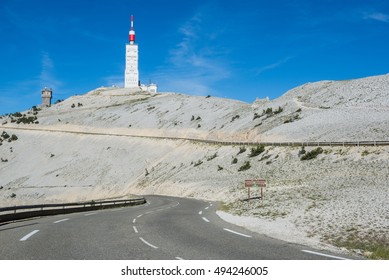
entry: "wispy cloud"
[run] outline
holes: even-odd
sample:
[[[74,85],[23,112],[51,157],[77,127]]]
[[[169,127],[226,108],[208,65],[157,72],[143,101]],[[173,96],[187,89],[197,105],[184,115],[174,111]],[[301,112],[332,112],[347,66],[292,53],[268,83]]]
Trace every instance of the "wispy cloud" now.
[[[169,52],[168,62],[168,66],[158,70],[158,75],[154,75],[157,81],[169,89],[192,94],[204,95],[213,90],[213,85],[217,82],[228,78],[231,74],[231,70],[228,62],[224,55],[225,51],[217,47],[217,30],[213,30],[208,21],[211,19],[210,12],[207,7],[202,7],[201,9],[180,26],[177,29],[180,36],[179,40]]]
[[[286,63],[291,59],[294,57],[292,56],[288,56],[284,58],[277,61],[273,63],[262,67],[258,69],[257,69],[255,74],[256,76],[262,74],[262,73],[270,70],[275,69],[281,66]]]
[[[363,17],[364,19],[369,20],[374,20],[386,23],[389,23],[389,15],[387,14],[382,13],[378,12],[373,12],[369,13],[365,13]]]
[[[54,65],[53,61],[50,56],[47,52],[42,52],[41,59],[41,70],[39,78],[39,81],[40,87],[47,87],[58,88],[63,84],[60,80],[55,77],[54,70]]]
[[[20,80],[1,85],[0,90],[0,114],[18,111],[26,110],[25,104],[29,104],[28,106],[36,105],[40,103],[40,92],[42,88],[47,87],[52,88],[56,92],[56,96],[61,96],[61,87],[64,83],[55,76],[55,66],[53,61],[48,52],[43,51],[41,54],[41,68],[39,74],[30,79]]]

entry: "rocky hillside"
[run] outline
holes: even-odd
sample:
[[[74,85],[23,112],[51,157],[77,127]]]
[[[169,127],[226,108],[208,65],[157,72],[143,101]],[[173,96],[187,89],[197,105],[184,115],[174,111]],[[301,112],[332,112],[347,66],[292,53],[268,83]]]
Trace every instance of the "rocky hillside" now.
[[[0,140],[0,206],[46,202],[73,201],[118,197],[134,194],[163,194],[223,201],[230,213],[257,218],[246,225],[270,235],[296,242],[318,244],[322,242],[341,245],[349,238],[384,241],[389,231],[388,213],[389,147],[324,147],[317,156],[309,160],[302,160],[303,152],[301,147],[257,147],[253,146],[213,145],[184,140],[154,139],[146,136],[157,136],[242,141],[334,141],[389,140],[389,75],[349,81],[311,83],[294,89],[275,100],[258,100],[251,104],[209,96],[193,96],[171,93],[151,94],[115,88],[100,88],[84,95],[74,96],[48,108],[32,110],[0,117]],[[268,182],[265,200],[247,204],[240,201],[247,196],[243,183],[247,178],[265,178]],[[306,154],[315,148],[306,148]]]

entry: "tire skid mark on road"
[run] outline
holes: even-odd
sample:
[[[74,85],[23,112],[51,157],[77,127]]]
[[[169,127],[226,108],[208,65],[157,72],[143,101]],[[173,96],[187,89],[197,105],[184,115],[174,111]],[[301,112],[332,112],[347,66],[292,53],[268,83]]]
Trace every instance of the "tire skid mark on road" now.
[[[20,239],[20,241],[25,241],[38,232],[39,232],[39,230],[35,230],[31,232]]]

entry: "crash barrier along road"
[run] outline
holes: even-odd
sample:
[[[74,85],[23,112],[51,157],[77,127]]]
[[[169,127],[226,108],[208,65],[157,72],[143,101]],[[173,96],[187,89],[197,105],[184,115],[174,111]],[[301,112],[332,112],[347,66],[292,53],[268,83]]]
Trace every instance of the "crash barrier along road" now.
[[[16,206],[6,207],[0,208],[0,224],[6,222],[35,217],[46,216],[79,212],[91,211],[110,208],[130,206],[139,205],[146,203],[145,198],[137,198],[135,199],[112,200],[98,201],[99,202],[94,201],[73,203],[55,204],[26,205],[22,206]]]

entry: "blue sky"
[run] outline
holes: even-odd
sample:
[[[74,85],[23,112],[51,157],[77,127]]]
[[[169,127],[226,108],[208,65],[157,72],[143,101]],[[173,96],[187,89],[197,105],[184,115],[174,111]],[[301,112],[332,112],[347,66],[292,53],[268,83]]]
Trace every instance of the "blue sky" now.
[[[197,95],[209,95],[236,99],[252,103],[256,97],[276,98],[288,90],[303,83],[324,80],[342,80],[389,73],[389,0],[352,1],[326,0],[317,1],[207,0],[190,1],[176,0],[104,0],[84,1],[78,0],[56,1],[0,0],[0,114],[22,111],[40,103],[40,92],[43,87],[52,87],[54,91],[54,100],[63,99],[75,94],[82,94],[100,86],[123,85],[125,62],[124,57],[130,23],[129,18],[132,13],[135,17],[136,40],[139,45],[140,80],[145,83],[152,81],[158,83],[160,91],[171,91]]]

